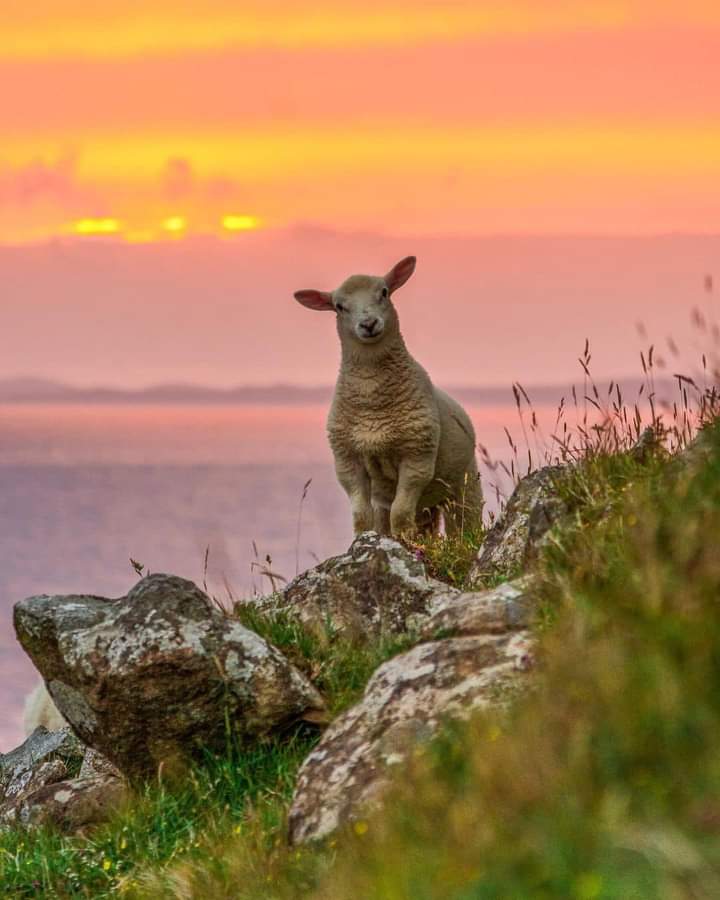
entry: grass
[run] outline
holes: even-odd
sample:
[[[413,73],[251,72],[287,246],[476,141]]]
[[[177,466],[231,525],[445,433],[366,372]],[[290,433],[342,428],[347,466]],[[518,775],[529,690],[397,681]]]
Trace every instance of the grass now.
[[[151,783],[117,819],[86,837],[65,838],[47,828],[29,832],[0,832],[0,883],[3,897],[104,897],[119,889],[130,890],[136,868],[165,866],[177,859],[207,859],[208,848],[237,830],[261,826],[265,835],[280,831],[298,766],[318,738],[311,731],[247,748],[234,747],[227,757],[208,757],[206,763],[191,770],[181,784]]]
[[[411,547],[421,553],[428,575],[460,589],[468,588],[469,574],[485,535],[485,528],[479,527],[475,529],[466,529],[461,533],[449,536],[435,535],[419,536]]]
[[[331,716],[335,716],[359,699],[371,675],[380,664],[413,645],[411,636],[386,636],[364,645],[342,639],[328,622],[322,636],[306,631],[300,623],[284,612],[261,612],[254,604],[238,603],[235,607],[235,613],[243,624],[283,651],[287,658],[310,678],[325,699]]]
[[[572,473],[564,487],[575,504],[572,526],[562,529],[546,547],[540,562],[538,597],[545,611],[539,655],[541,662],[536,692],[505,714],[478,716],[467,725],[452,725],[410,762],[381,813],[358,823],[328,845],[295,851],[280,843],[268,853],[242,845],[215,848],[224,870],[190,863],[150,880],[139,897],[285,898],[415,900],[480,900],[501,897],[595,900],[714,897],[720,895],[720,709],[720,620],[717,607],[720,585],[720,423],[704,433],[705,452],[681,459],[656,455],[639,462],[630,452],[592,455]]]
[[[158,873],[182,859],[185,866],[201,864],[207,877],[223,880],[229,867],[215,848],[252,844],[257,857],[271,859],[274,849],[284,844],[285,819],[298,768],[319,738],[319,732],[309,727],[290,735],[248,747],[231,746],[226,756],[209,756],[204,764],[194,767],[182,782],[150,784],[117,819],[86,837],[67,838],[47,829],[0,833],[0,885],[3,897],[105,897],[120,892],[125,895],[144,894],[143,881],[153,883]],[[237,604],[237,615],[244,623],[284,650],[291,660],[311,678],[325,698],[332,716],[358,700],[372,672],[385,660],[409,646],[408,638],[398,638],[360,647],[337,639],[330,629],[321,637],[308,634],[295,622],[283,614],[263,614],[250,604]]]
[[[538,692],[501,725],[482,718],[445,735],[421,760],[415,760],[384,815],[371,821],[362,841],[355,839],[315,896],[341,900],[352,897],[414,898],[574,897],[579,898],[699,898],[720,896],[720,698],[717,687],[720,682],[720,553],[720,425],[706,432],[709,454],[694,464],[658,463],[646,470],[624,459],[610,464],[620,489],[609,512],[601,491],[602,518],[596,508],[547,549],[541,567],[541,598],[554,612],[541,644],[542,673]]]
[[[48,831],[0,834],[0,882],[5,897],[31,897],[234,898],[238,900],[374,900],[483,900],[487,898],[571,898],[575,900],[690,899],[720,897],[720,615],[720,430],[717,395],[679,380],[680,397],[665,425],[651,400],[649,426],[663,441],[641,441],[644,425],[639,403],[628,407],[612,388],[604,398],[589,376],[590,352],[582,357],[587,401],[576,398],[579,430],[565,429],[562,403],[552,442],[527,465],[564,461],[566,468],[556,487],[569,513],[541,551],[536,592],[540,609],[537,689],[508,711],[448,725],[434,741],[408,761],[384,809],[320,846],[293,849],[285,842],[285,820],[298,767],[318,738],[311,730],[208,760],[180,784],[154,784],[113,822],[86,837],[62,838]],[[356,647],[332,634],[310,635],[284,615],[263,615],[249,605],[237,607],[241,620],[281,648],[318,685],[334,715],[355,701],[377,665],[408,646],[409,638]],[[463,588],[481,535],[426,540],[420,545],[432,575]],[[518,387],[516,395],[528,447],[536,446],[538,428],[527,394]],[[643,355],[650,399],[656,355]],[[700,443],[688,453],[694,430],[707,422]],[[520,473],[519,455],[507,469],[516,478]]]

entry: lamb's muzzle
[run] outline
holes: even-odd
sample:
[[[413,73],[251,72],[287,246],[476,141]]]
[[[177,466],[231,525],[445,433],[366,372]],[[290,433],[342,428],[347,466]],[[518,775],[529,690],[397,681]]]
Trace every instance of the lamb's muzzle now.
[[[442,511],[448,533],[476,526],[482,518],[482,496],[475,456],[475,433],[468,415],[456,401],[432,385],[429,376],[407,351],[400,331],[397,313],[390,297],[412,276],[416,263],[415,257],[407,257],[395,265],[384,277],[353,275],[334,291],[302,290],[294,294],[300,304],[318,311],[335,311],[343,356],[328,421],[328,434],[335,462],[337,476],[350,501],[355,533],[370,530],[406,537],[419,530],[437,531]]]

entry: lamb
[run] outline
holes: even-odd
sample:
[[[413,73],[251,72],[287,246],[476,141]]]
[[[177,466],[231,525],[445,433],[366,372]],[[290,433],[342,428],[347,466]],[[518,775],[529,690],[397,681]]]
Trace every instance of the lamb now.
[[[43,726],[50,731],[56,731],[67,727],[68,723],[60,713],[54,703],[48,692],[44,682],[40,682],[26,698],[24,712],[24,729],[26,735],[30,735],[38,726]]]
[[[448,535],[476,525],[481,521],[483,501],[475,454],[475,435],[471,421],[461,406],[447,394],[434,387],[428,374],[409,353],[400,332],[398,315],[390,297],[413,275],[417,260],[411,256],[400,261],[383,277],[353,275],[334,291],[300,290],[294,294],[296,300],[309,309],[335,312],[342,353],[341,364],[327,426],[338,480],[350,499],[354,533],[370,530],[400,537],[411,537],[418,532],[437,533],[442,515]]]

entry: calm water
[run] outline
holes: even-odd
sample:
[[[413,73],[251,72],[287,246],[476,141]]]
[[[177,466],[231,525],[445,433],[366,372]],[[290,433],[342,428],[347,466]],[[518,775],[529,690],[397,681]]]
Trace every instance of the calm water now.
[[[12,604],[32,594],[79,592],[121,597],[137,579],[129,563],[131,557],[155,571],[169,571],[202,583],[205,557],[208,548],[207,587],[219,597],[236,596],[269,587],[251,563],[270,554],[273,570],[289,577],[321,558],[343,551],[352,539],[347,504],[335,480],[324,433],[324,407],[124,407],[0,406],[0,751],[11,749],[21,738],[22,699],[37,679],[32,667],[15,640],[11,618]],[[480,439],[497,457],[506,454],[502,426],[515,420],[511,409],[490,408],[471,410]],[[305,481],[313,479],[303,506],[299,542],[297,538],[299,503]]]

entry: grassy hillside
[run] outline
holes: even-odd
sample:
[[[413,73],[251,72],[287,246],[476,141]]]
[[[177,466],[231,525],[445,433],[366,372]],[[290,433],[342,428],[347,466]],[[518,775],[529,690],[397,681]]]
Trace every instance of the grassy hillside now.
[[[0,835],[0,881],[5,896],[124,896],[142,898],[282,898],[416,900],[488,898],[699,898],[720,896],[720,464],[720,424],[709,425],[693,449],[673,456],[656,449],[641,454],[599,440],[557,488],[572,511],[572,520],[546,547],[539,565],[540,644],[537,689],[506,715],[477,717],[465,726],[452,725],[407,766],[386,809],[320,847],[292,850],[284,844],[284,820],[297,767],[317,738],[311,731],[243,753],[230,746],[227,756],[198,768],[182,785],[151,785],[131,810],[87,838],[62,838],[46,833]],[[324,691],[336,712],[355,700],[373,668],[404,645],[381,646],[361,651],[332,641],[311,640],[287,623],[255,619],[250,623],[293,655]],[[424,548],[434,572],[461,584],[473,555],[465,545],[436,540]]]

